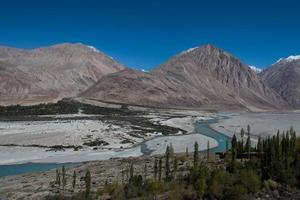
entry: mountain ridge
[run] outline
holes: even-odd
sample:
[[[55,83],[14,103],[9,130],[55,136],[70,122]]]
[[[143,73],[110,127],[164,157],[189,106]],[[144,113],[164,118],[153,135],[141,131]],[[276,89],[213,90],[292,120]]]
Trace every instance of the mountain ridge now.
[[[124,66],[118,63],[100,51],[96,52],[86,46],[79,43],[74,44],[70,43],[65,43],[44,47],[27,50],[5,47],[0,47],[0,63],[1,61],[0,86],[2,89],[0,93],[0,102],[5,105],[14,104],[25,104],[51,102],[66,97],[72,97],[85,90],[92,85],[104,75],[124,69]]]
[[[101,79],[93,86],[81,94],[84,97],[107,101],[120,102],[150,106],[171,107],[199,107],[206,108],[210,107],[218,109],[242,109],[246,110],[267,109],[277,109],[282,107],[286,108],[286,103],[282,100],[280,96],[266,86],[255,73],[246,65],[242,63],[235,57],[223,50],[210,45],[190,49],[176,55],[163,64],[146,74],[133,71],[129,72],[125,70],[106,76]],[[234,79],[230,76],[234,73]]]
[[[299,109],[300,107],[300,59],[295,59],[291,60],[281,60],[280,61],[275,63],[269,67],[259,74],[264,82],[284,98],[289,104],[289,105],[295,109]]]

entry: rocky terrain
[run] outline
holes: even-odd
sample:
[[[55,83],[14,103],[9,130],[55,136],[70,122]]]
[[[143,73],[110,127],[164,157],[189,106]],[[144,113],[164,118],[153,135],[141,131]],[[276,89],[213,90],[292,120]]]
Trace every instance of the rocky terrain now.
[[[90,87],[104,75],[119,71],[124,68],[123,66],[93,47],[83,45],[79,43],[74,44],[66,43],[48,47],[29,50],[16,49],[7,47],[0,47],[0,105],[41,103],[53,101],[61,99],[65,97],[70,97],[74,96]]]
[[[200,47],[190,49],[179,54],[172,58],[164,64],[160,66],[148,73],[141,72],[129,69],[108,75],[102,78],[93,86],[81,94],[83,97],[109,101],[119,102],[149,106],[165,107],[194,108],[217,110],[257,110],[278,109],[287,108],[286,102],[275,92],[262,82],[259,75],[232,55],[222,50],[211,45],[207,45]]]
[[[300,56],[289,56],[291,57],[281,59],[265,70],[260,74],[264,82],[273,89],[285,99],[293,108],[298,109],[300,108]]]
[[[58,186],[54,184],[55,180],[55,170],[51,170],[46,172],[33,173],[15,176],[4,177],[0,177],[0,182],[5,183],[5,186],[0,187],[0,198],[3,199],[42,199],[48,195],[53,195],[62,192],[65,194],[72,194],[72,179],[73,171],[76,171],[77,175],[77,181],[75,189],[75,192],[84,191],[85,189],[84,177],[87,169],[91,170],[92,178],[92,190],[95,191],[107,184],[115,182],[122,183],[128,182],[129,176],[129,169],[132,162],[134,165],[134,173],[142,175],[144,177],[153,178],[154,174],[153,170],[155,158],[159,158],[162,156],[143,156],[136,158],[116,158],[109,160],[85,163],[78,166],[67,168],[66,178],[67,182],[64,192]],[[177,176],[184,176],[187,172],[187,166],[192,166],[192,154],[187,160],[183,154],[178,163],[178,171]],[[207,165],[213,168],[224,167],[224,162],[217,160],[211,160]],[[145,163],[147,167],[146,174],[145,173]]]

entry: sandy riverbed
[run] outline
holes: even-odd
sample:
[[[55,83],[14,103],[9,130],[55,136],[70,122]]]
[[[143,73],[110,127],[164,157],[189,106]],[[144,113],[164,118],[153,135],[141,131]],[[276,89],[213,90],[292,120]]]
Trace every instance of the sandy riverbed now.
[[[70,147],[61,151],[49,151],[49,148],[13,146],[14,147],[0,146],[0,164],[12,164],[30,162],[78,162],[94,160],[104,160],[113,157],[126,157],[143,155],[140,144],[145,141],[144,145],[154,154],[160,154],[164,152],[167,145],[172,144],[176,152],[184,152],[186,148],[192,149],[195,141],[198,141],[200,150],[206,150],[208,140],[211,148],[217,146],[217,142],[213,139],[199,134],[194,134],[194,124],[197,120],[210,118],[213,114],[194,112],[181,111],[169,112],[151,112],[144,116],[147,119],[154,124],[159,124],[177,128],[183,130],[176,133],[176,137],[172,136],[161,137],[162,132],[154,132],[150,130],[138,135],[131,134],[134,129],[130,124],[124,122],[124,125],[117,124],[112,124],[111,122],[92,119],[76,120],[70,119],[70,116],[60,116],[60,119],[48,121],[22,121],[0,122],[0,144],[35,145],[51,146],[56,145],[83,145],[83,148],[76,151]],[[99,139],[109,144],[97,148],[84,146],[83,142]],[[180,136],[186,130],[186,136]],[[124,140],[130,141],[130,143],[123,143]]]
[[[278,130],[283,131],[289,130],[291,126],[295,129],[298,135],[300,135],[300,112],[273,113],[269,112],[263,113],[235,113],[230,116],[230,118],[221,120],[217,123],[210,126],[218,131],[226,134],[232,137],[234,133],[239,136],[241,128],[243,128],[246,130],[248,123],[251,128],[251,133],[252,137],[260,136],[265,137],[271,135],[276,134]]]

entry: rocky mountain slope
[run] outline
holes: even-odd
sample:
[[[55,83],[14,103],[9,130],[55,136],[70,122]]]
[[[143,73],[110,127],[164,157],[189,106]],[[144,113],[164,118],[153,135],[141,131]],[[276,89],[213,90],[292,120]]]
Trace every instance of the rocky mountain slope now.
[[[279,94],[294,108],[299,109],[300,107],[300,56],[291,56],[287,58],[283,58],[279,60],[270,67],[263,71],[260,75],[265,83],[272,88]]]
[[[93,86],[81,94],[83,97],[108,101],[119,102],[131,104],[164,107],[178,107],[182,108],[193,107],[205,109],[221,110],[242,109],[258,110],[259,109],[279,109],[288,107],[285,101],[276,93],[264,84],[255,72],[232,55],[211,45],[207,45],[202,47],[193,48],[183,52],[175,56],[165,63],[149,73],[145,73],[128,69],[108,75],[102,78]]]
[[[39,48],[31,50],[26,50],[4,47],[0,47],[0,104],[4,105],[13,104],[22,104],[46,102],[57,100],[66,97],[72,97],[85,90],[91,86],[103,76],[112,73],[122,70],[124,67],[112,59],[96,49],[92,47],[83,45],[79,43],[75,44],[66,43],[44,48]]]

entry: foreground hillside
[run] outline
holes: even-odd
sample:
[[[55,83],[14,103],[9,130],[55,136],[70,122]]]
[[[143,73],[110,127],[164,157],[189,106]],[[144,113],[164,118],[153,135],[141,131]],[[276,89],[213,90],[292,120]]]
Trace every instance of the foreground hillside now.
[[[275,92],[262,82],[259,76],[246,65],[230,54],[211,45],[194,48],[179,54],[172,58],[167,62],[149,73],[140,72],[128,69],[106,76],[101,79],[93,86],[81,94],[83,97],[109,101],[149,106],[165,107],[194,108],[218,110],[258,110],[281,109],[287,108],[286,102]]]

